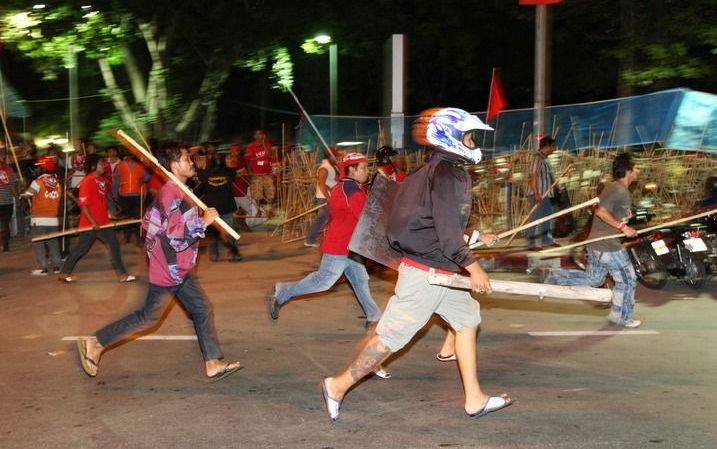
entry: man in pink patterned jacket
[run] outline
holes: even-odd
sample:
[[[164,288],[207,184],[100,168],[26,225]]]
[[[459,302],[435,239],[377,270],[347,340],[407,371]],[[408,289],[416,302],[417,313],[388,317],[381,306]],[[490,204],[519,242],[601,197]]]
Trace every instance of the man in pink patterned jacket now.
[[[217,210],[209,208],[200,218],[197,207],[188,201],[179,186],[170,180],[160,190],[154,203],[144,217],[143,226],[146,231],[146,248],[149,261],[149,290],[144,303],[138,310],[102,328],[92,337],[78,339],[78,349],[83,369],[89,377],[97,376],[99,359],[106,348],[119,341],[155,325],[163,314],[172,295],[176,296],[190,315],[193,322],[198,341],[205,363],[206,375],[212,380],[219,380],[239,370],[241,366],[239,362],[225,362],[219,343],[213,317],[212,307],[191,272],[196,263],[199,239],[204,237],[205,230],[218,216]],[[163,164],[182,184],[195,174],[194,165],[185,148],[171,147],[165,150]]]

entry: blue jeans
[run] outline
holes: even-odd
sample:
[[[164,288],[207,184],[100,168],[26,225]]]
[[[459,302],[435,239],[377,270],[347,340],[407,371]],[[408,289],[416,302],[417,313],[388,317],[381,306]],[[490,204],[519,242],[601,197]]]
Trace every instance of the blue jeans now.
[[[318,209],[318,214],[315,221],[314,221],[309,230],[306,240],[307,243],[316,244],[319,236],[319,235],[325,226],[328,222],[330,217],[328,205]],[[327,199],[319,198],[317,199],[318,205],[326,205],[327,201],[325,200]]]
[[[526,230],[527,239],[529,248],[534,248],[540,246],[546,246],[555,243],[552,234],[552,220],[549,220],[536,226],[534,226]],[[534,221],[554,213],[554,209],[550,198],[545,198],[536,209],[530,217],[528,221]],[[536,203],[535,198],[530,198],[529,204],[531,209]]]
[[[98,341],[105,347],[155,326],[164,313],[171,298],[175,295],[192,319],[200,349],[205,361],[224,358],[219,343],[215,326],[212,306],[193,277],[189,274],[179,286],[162,286],[149,283],[149,289],[144,304],[136,311],[114,322],[107,325],[95,333]]]
[[[626,250],[605,252],[588,249],[588,263],[585,271],[577,270],[551,269],[544,283],[559,285],[577,285],[599,287],[604,283],[606,275],[609,273],[615,283],[613,291],[612,306],[608,319],[612,323],[619,325],[624,325],[632,319],[635,301],[636,275],[632,263]]]
[[[371,295],[368,284],[369,277],[364,265],[351,259],[347,256],[324,254],[320,263],[319,270],[314,272],[297,282],[276,282],[275,287],[275,295],[278,304],[284,304],[294,297],[312,293],[323,292],[332,287],[343,273],[351,285],[362,309],[367,317],[367,321],[378,321],[382,314]]]
[[[33,253],[38,269],[50,269],[62,267],[62,261],[59,246],[59,237],[42,241],[34,242],[32,244]],[[31,227],[31,235],[35,236],[57,231],[59,226],[40,226],[36,225]]]

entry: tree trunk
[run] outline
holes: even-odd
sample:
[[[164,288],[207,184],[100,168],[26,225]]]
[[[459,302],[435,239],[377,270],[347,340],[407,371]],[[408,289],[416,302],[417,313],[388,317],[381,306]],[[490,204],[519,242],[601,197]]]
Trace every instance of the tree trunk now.
[[[146,96],[146,82],[140,70],[134,55],[126,44],[123,48],[123,52],[125,63],[125,67],[132,90],[135,102],[141,104],[145,102]]]
[[[144,128],[141,124],[137,124],[133,113],[126,99],[121,90],[118,86],[110,65],[106,59],[100,58],[98,62],[102,76],[106,86],[109,91],[111,99],[125,126],[132,128],[136,125],[140,130],[140,132],[144,132]]]

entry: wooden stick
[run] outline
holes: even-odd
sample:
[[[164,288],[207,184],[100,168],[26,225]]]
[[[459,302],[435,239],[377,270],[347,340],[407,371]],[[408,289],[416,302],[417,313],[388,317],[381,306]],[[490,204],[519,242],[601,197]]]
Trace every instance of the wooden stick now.
[[[91,227],[84,227],[82,228],[77,228],[54,232],[33,237],[31,241],[34,242],[61,237],[69,235],[74,235],[95,230]],[[103,225],[98,228],[103,229],[112,228],[135,224],[141,222],[141,219],[127,219]]]
[[[282,222],[279,226],[283,225],[289,222],[302,217],[321,208],[326,206],[328,204],[326,203],[319,205],[312,208],[292,217]]]
[[[563,286],[537,283],[497,280],[490,279],[490,284],[493,292],[515,294],[515,295],[538,296],[541,300],[545,297],[590,301],[605,303],[610,302],[612,297],[612,290],[605,288],[598,288],[575,286]],[[430,273],[428,277],[429,284],[438,285],[467,290],[471,289],[470,277],[464,276],[458,274],[450,275],[444,274]]]
[[[171,172],[162,166],[156,158],[147,150],[140,146],[137,142],[120,129],[113,131],[113,135],[129,149],[134,154],[142,159],[150,162],[163,174],[171,181],[175,183],[182,191],[197,207],[203,211],[207,210],[208,206],[203,202],[182,182]],[[232,227],[219,217],[217,217],[212,225],[226,232],[236,240],[241,237]]]
[[[597,197],[566,209],[518,227],[498,234],[498,239],[510,236],[523,230],[550,220],[562,215],[572,212],[591,205],[599,203],[599,198]],[[470,245],[470,249],[474,249],[485,244],[481,241],[480,241]]]
[[[541,201],[535,204],[525,217],[521,222],[519,226],[524,225],[529,219],[531,215],[545,199],[547,195],[558,183],[560,179],[569,171],[575,166],[571,163],[560,175],[551,185],[541,196]],[[518,233],[514,233],[510,238],[503,246],[509,246],[517,234]]]
[[[637,234],[642,234],[667,227],[704,217],[717,213],[717,208],[710,210],[702,213],[679,219],[674,220],[650,227],[642,229],[637,231]],[[590,243],[622,237],[626,237],[622,232],[617,234],[613,234],[606,236],[598,237],[573,244],[539,251],[540,254],[554,252],[562,250],[570,249],[574,247],[582,246]]]

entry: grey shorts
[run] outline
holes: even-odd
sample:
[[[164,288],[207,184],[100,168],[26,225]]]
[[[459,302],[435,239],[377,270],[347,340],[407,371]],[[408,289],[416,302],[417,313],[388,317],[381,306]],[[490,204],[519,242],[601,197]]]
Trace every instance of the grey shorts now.
[[[428,272],[402,263],[399,267],[399,274],[395,289],[395,293],[390,299],[382,317],[377,325],[376,332],[383,344],[392,352],[396,352],[405,346],[429,320],[433,313],[437,314],[451,326],[454,330],[458,331],[464,328],[473,328],[478,326],[481,320],[479,303],[471,296],[469,291],[428,284]]]

